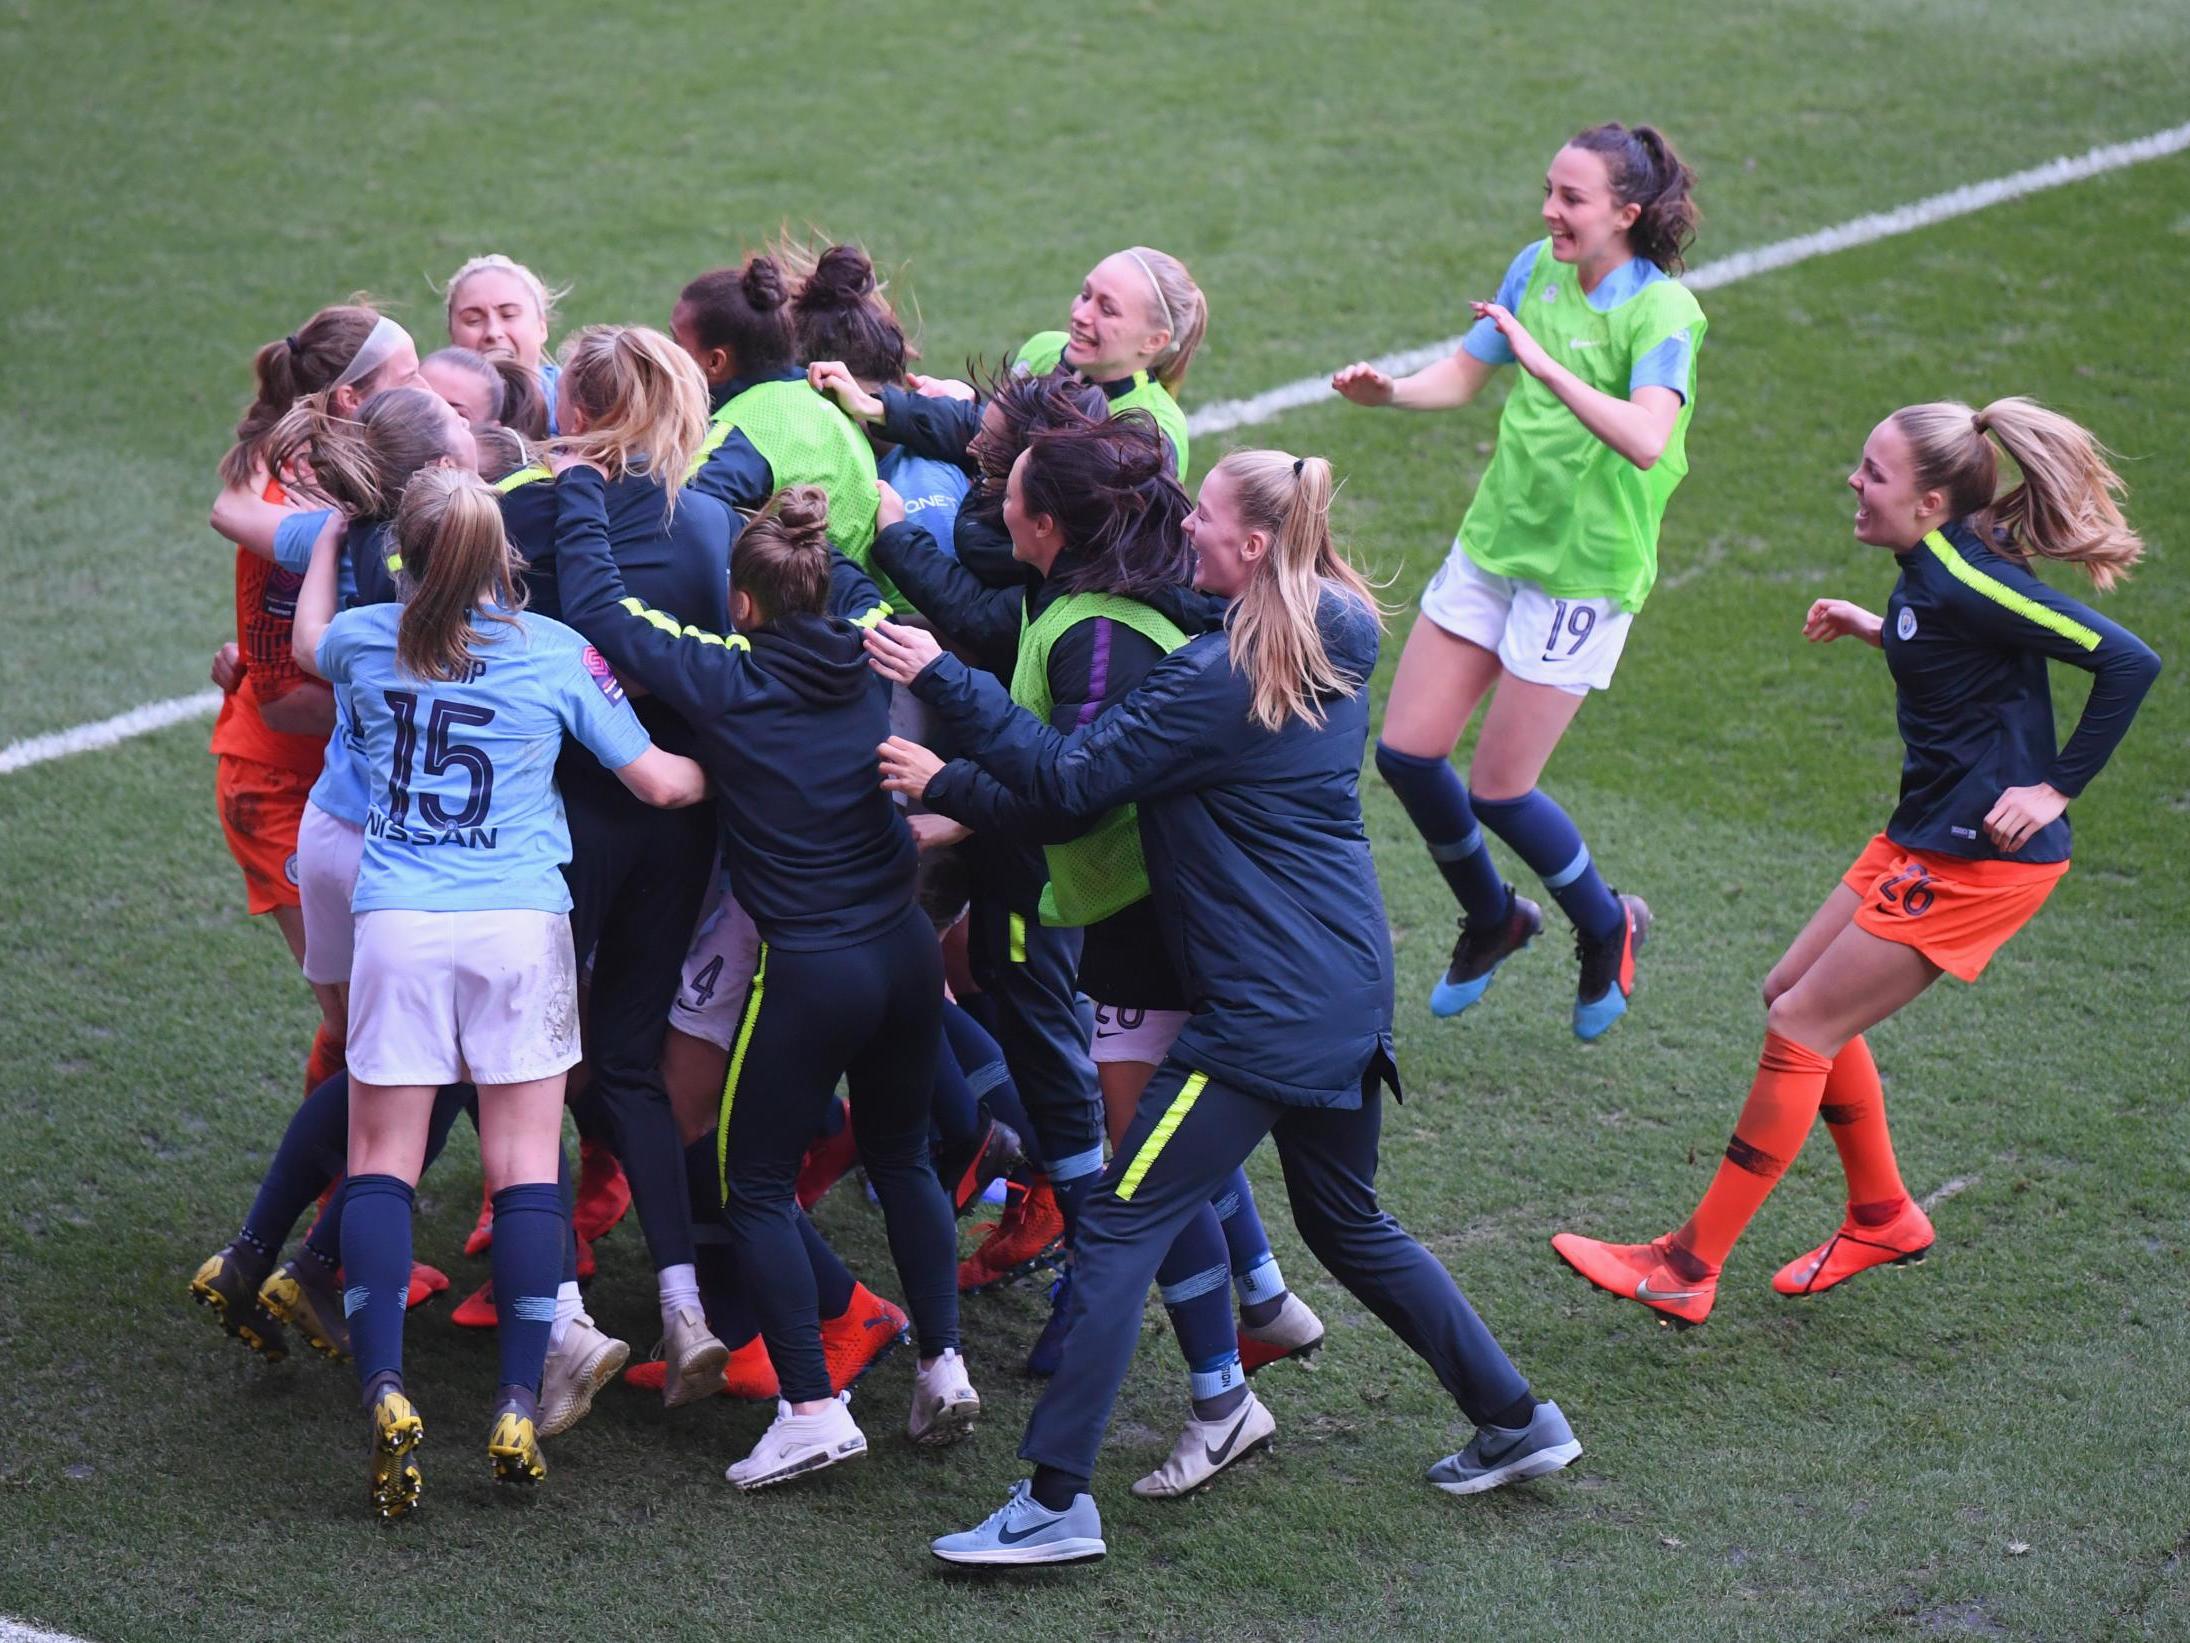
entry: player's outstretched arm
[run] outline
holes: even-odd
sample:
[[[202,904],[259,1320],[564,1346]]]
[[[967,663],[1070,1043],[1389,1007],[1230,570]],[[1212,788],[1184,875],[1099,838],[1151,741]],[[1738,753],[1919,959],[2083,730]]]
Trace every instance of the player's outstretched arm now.
[[[1393,378],[1366,361],[1351,364],[1334,373],[1331,386],[1342,397],[1358,405],[1423,411],[1453,409],[1467,404],[1489,380],[1496,367],[1463,348],[1411,375]]]
[[[1883,621],[1881,617],[1848,601],[1836,599],[1819,599],[1810,606],[1803,624],[1803,636],[1814,643],[1827,643],[1842,637],[1855,637],[1876,648],[1882,648]]]

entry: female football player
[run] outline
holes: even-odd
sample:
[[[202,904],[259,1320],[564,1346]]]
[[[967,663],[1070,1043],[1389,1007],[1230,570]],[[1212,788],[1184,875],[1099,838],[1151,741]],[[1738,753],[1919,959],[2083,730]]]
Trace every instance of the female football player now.
[[[1944,972],[1973,984],[1996,951],[2035,913],[2070,866],[2069,805],[2098,773],[2127,731],[2161,663],[2139,639],[2033,575],[2033,557],[2080,564],[2104,592],[2139,559],[2143,545],[2118,508],[2119,481],[2094,438],[2074,421],[2024,398],[2001,399],[1979,411],[1948,401],[1901,408],[1873,429],[1851,476],[1856,540],[1892,553],[1900,572],[1881,616],[1842,599],[1815,601],[1803,633],[1818,644],[1850,635],[1884,651],[1906,750],[1899,803],[1765,981],[1766,1037],[1753,1086],[1706,1197],[1679,1230],[1642,1245],[1612,1245],[1562,1232],[1552,1245],[1586,1279],[1686,1327],[1710,1313],[1725,1258],[1822,1113],[1847,1177],[1847,1216],[1829,1240],[1779,1269],[1772,1287],[1786,1297],[1817,1294],[1877,1265],[1920,1261],[1934,1243],[1934,1227],[1906,1190],[1893,1153],[1878,1074],[1862,1034],[1913,1001]],[[2062,660],[2095,676],[2078,725],[2064,746],[2057,744],[2047,660]],[[2021,476],[2004,494],[1998,488],[2003,453]]]
[[[1677,275],[1696,223],[1691,173],[1656,129],[1610,123],[1581,132],[1557,152],[1546,177],[1543,219],[1549,233],[1514,259],[1494,301],[1472,303],[1476,322],[1455,354],[1397,382],[1364,362],[1337,371],[1332,386],[1355,404],[1435,411],[1466,405],[1504,363],[1522,371],[1502,411],[1496,449],[1447,560],[1430,582],[1399,664],[1375,756],[1462,906],[1462,926],[1448,970],[1430,995],[1433,1014],[1454,1016],[1481,999],[1499,965],[1540,931],[1541,909],[1502,880],[1481,832],[1487,826],[1539,875],[1574,925],[1579,972],[1573,1029],[1584,1040],[1599,1037],[1624,1013],[1651,915],[1642,900],[1609,889],[1572,820],[1537,784],[1546,763],[1589,692],[1608,688],[1632,621],[1656,578],[1658,523],[1687,466],[1685,445],[1705,318]],[[1449,760],[1477,706],[1489,702],[1465,787]]]

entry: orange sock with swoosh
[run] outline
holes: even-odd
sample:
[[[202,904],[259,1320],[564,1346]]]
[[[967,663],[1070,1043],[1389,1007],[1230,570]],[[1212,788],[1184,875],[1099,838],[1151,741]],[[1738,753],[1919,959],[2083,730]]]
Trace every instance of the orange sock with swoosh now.
[[[1713,1181],[1699,1206],[1672,1239],[1679,1251],[1713,1273],[1718,1270],[1746,1226],[1798,1152],[1818,1112],[1834,1063],[1813,1049],[1767,1031],[1756,1078]]]

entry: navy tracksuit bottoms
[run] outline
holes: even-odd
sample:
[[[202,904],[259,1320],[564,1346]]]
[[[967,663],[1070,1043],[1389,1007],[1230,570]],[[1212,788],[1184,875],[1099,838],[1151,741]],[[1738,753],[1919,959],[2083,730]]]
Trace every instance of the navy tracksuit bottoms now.
[[[1084,1207],[1079,1227],[1068,1328],[1060,1367],[1030,1419],[1020,1456],[1074,1476],[1090,1477],[1114,1401],[1139,1341],[1144,1297],[1173,1239],[1268,1134],[1280,1157],[1294,1223],[1311,1253],[1429,1365],[1469,1419],[1479,1424],[1528,1392],[1528,1386],[1441,1264],[1378,1205],[1375,1187],[1383,1091],[1372,1075],[1357,1108],[1311,1108],[1275,1103],[1233,1088],[1172,1058],[1160,1066],[1144,1093],[1130,1127]]]
[[[853,945],[820,951],[792,950],[763,942],[729,1067],[717,1131],[723,1178],[723,1211],[746,1295],[758,1319],[786,1401],[818,1401],[831,1395],[820,1337],[816,1287],[794,1194],[796,1176],[841,1075],[847,1082],[855,1143],[883,1213],[888,1240],[923,1358],[959,1344],[955,1217],[929,1158],[930,1113],[943,998],[941,957],[931,924],[918,907],[909,905],[887,930]]]

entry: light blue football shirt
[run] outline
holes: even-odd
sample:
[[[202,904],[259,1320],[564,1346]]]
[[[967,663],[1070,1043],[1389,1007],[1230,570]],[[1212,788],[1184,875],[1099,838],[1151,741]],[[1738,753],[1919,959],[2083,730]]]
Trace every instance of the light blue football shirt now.
[[[575,631],[551,619],[527,613],[506,621],[475,615],[473,676],[460,682],[423,681],[400,668],[395,653],[402,606],[382,604],[342,612],[333,621],[318,648],[319,669],[347,698],[362,745],[369,805],[353,911],[570,910],[571,900],[559,868],[571,858],[569,832],[553,772],[567,731],[611,769],[621,768],[646,752],[651,742],[606,662]]]

